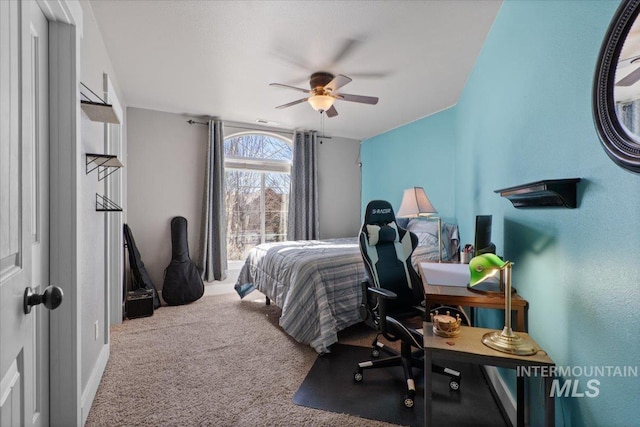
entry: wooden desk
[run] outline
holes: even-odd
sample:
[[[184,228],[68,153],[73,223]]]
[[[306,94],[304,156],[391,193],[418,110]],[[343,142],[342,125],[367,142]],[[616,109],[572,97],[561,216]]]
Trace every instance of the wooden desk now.
[[[481,340],[484,334],[494,330],[488,329],[462,326],[460,335],[454,338],[445,338],[434,335],[431,322],[424,322],[424,329],[425,367],[424,372],[425,426],[432,426],[432,396],[431,369],[432,363],[454,361],[479,365],[487,365],[515,369],[519,367],[547,366],[547,367],[556,365],[542,350],[531,356],[519,356],[501,352],[492,349],[484,345]],[[555,415],[554,398],[550,396],[553,378],[549,375],[544,377],[544,399],[545,411],[544,418],[546,427],[553,426],[555,422]],[[517,379],[517,426],[525,426],[525,413],[524,384],[525,376],[519,375]],[[464,379],[462,379],[460,392],[464,393]],[[529,337],[527,333],[519,332],[522,337]],[[538,344],[532,340],[534,347],[539,348]]]
[[[453,286],[431,285],[426,282],[425,278],[425,274],[422,267],[424,263],[420,263],[420,272],[424,289],[426,307],[440,304],[454,306],[459,306],[500,309],[504,310],[505,304],[504,296],[495,296],[471,291],[465,286]],[[511,307],[516,316],[516,321],[513,330],[525,332],[528,330],[527,325],[527,318],[528,302],[516,293],[512,293]]]

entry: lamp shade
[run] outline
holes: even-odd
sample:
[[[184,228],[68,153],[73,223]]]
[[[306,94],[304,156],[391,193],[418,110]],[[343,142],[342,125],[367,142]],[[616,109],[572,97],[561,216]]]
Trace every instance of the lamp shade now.
[[[422,187],[415,187],[404,190],[402,202],[399,210],[397,214],[398,217],[409,217],[428,216],[433,214],[437,214],[437,211],[431,203]]]
[[[327,95],[314,95],[309,98],[308,101],[311,105],[316,111],[325,111],[332,107],[336,99]]]
[[[508,261],[504,261],[495,254],[487,253],[475,257],[469,262],[470,276],[470,286],[474,286],[493,276],[497,273],[509,263]]]

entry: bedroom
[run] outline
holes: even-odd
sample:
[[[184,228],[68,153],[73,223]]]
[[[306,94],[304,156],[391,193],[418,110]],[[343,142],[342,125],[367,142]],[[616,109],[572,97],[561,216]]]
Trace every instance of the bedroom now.
[[[424,113],[394,129],[383,129],[362,142],[346,134],[345,141],[329,140],[322,147],[334,149],[327,161],[343,161],[349,185],[339,206],[345,211],[327,211],[327,222],[339,228],[327,230],[327,237],[338,237],[359,228],[361,208],[372,198],[385,198],[398,208],[404,187],[422,185],[443,217],[458,224],[463,241],[472,235],[475,214],[494,214],[494,240],[500,252],[515,260],[514,283],[530,302],[530,333],[552,354],[555,361],[563,365],[637,365],[638,263],[632,258],[640,239],[635,213],[640,206],[638,177],[614,165],[601,148],[591,113],[593,73],[602,38],[619,2],[527,1],[503,3],[458,99],[454,106],[424,118]],[[121,178],[127,182],[127,214],[156,280],[167,262],[154,255],[146,238],[161,239],[158,229],[166,224],[166,218],[183,212],[164,212],[164,221],[145,231],[144,206],[154,211],[154,198],[136,207],[135,201],[144,200],[146,191],[159,191],[141,179],[133,180],[132,175],[144,172],[162,174],[152,166],[162,150],[152,150],[157,134],[167,136],[157,141],[165,150],[172,139],[184,141],[185,147],[201,139],[207,128],[187,125],[187,116],[126,105],[127,93],[118,97],[128,109],[125,121],[128,157]],[[556,405],[567,425],[628,425],[637,416],[638,383],[607,377],[597,399],[565,398]],[[581,176],[578,210],[517,210],[493,190],[538,180]],[[61,367],[62,375],[70,369],[77,381],[72,414],[86,413],[91,404],[90,389],[104,368],[109,351],[93,343],[94,317],[75,322],[76,333],[84,338],[78,365]],[[81,254],[73,283],[84,284],[81,303],[90,304],[89,310],[78,310],[78,316],[89,313],[94,306],[102,314],[103,289],[88,285],[90,278],[103,272],[103,261],[96,250],[102,242],[92,242],[92,230],[102,225],[103,217],[83,210],[77,223]],[[100,91],[103,71],[119,83],[119,76],[103,40],[110,35],[101,33],[86,2],[81,3],[84,16],[81,81]],[[195,239],[199,194],[190,199],[190,237]],[[82,202],[92,199],[96,184],[79,175]],[[287,92],[272,91],[271,108],[289,100]],[[132,139],[142,140],[151,146],[136,154]],[[340,135],[329,118],[324,123],[327,134]],[[607,328],[612,321],[624,321],[625,328]],[[184,188],[199,180],[190,174],[192,180],[179,183]],[[175,155],[199,155],[184,148]],[[317,115],[308,114],[314,119],[313,129],[321,125]],[[487,313],[488,326],[500,321]],[[369,105],[355,111],[366,117]],[[97,317],[103,329],[106,315]],[[377,96],[375,83],[368,94]],[[139,133],[153,123],[150,133]],[[382,175],[375,172],[383,168],[389,172]],[[360,153],[362,176],[357,164]],[[191,47],[182,45],[185,55]],[[189,114],[216,114],[211,111]]]

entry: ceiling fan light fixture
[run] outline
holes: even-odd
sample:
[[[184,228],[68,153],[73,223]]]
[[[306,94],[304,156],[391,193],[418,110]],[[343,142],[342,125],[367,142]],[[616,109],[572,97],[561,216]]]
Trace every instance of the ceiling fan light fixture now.
[[[314,95],[309,98],[308,101],[311,105],[316,111],[326,111],[333,106],[334,102],[335,102],[335,98],[327,95]]]

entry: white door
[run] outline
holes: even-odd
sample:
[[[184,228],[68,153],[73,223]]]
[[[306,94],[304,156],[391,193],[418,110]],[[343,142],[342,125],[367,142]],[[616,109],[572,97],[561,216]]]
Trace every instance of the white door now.
[[[32,74],[32,154],[32,222],[32,286],[34,293],[41,294],[49,284],[49,133],[48,60],[48,22],[35,1],[31,5],[31,45],[32,61],[31,66]],[[41,305],[33,308],[31,313],[34,323],[32,331],[35,344],[33,365],[33,399],[32,406],[26,406],[27,425],[31,425],[29,420],[33,421],[33,426],[49,426],[49,311]]]
[[[34,306],[27,315],[24,306],[26,289],[31,288],[36,295],[43,293],[49,282],[49,209],[48,186],[49,171],[48,138],[48,22],[35,2],[0,2],[0,162],[0,417],[0,426],[49,426],[49,312],[42,305]],[[38,300],[37,295],[31,302]]]

